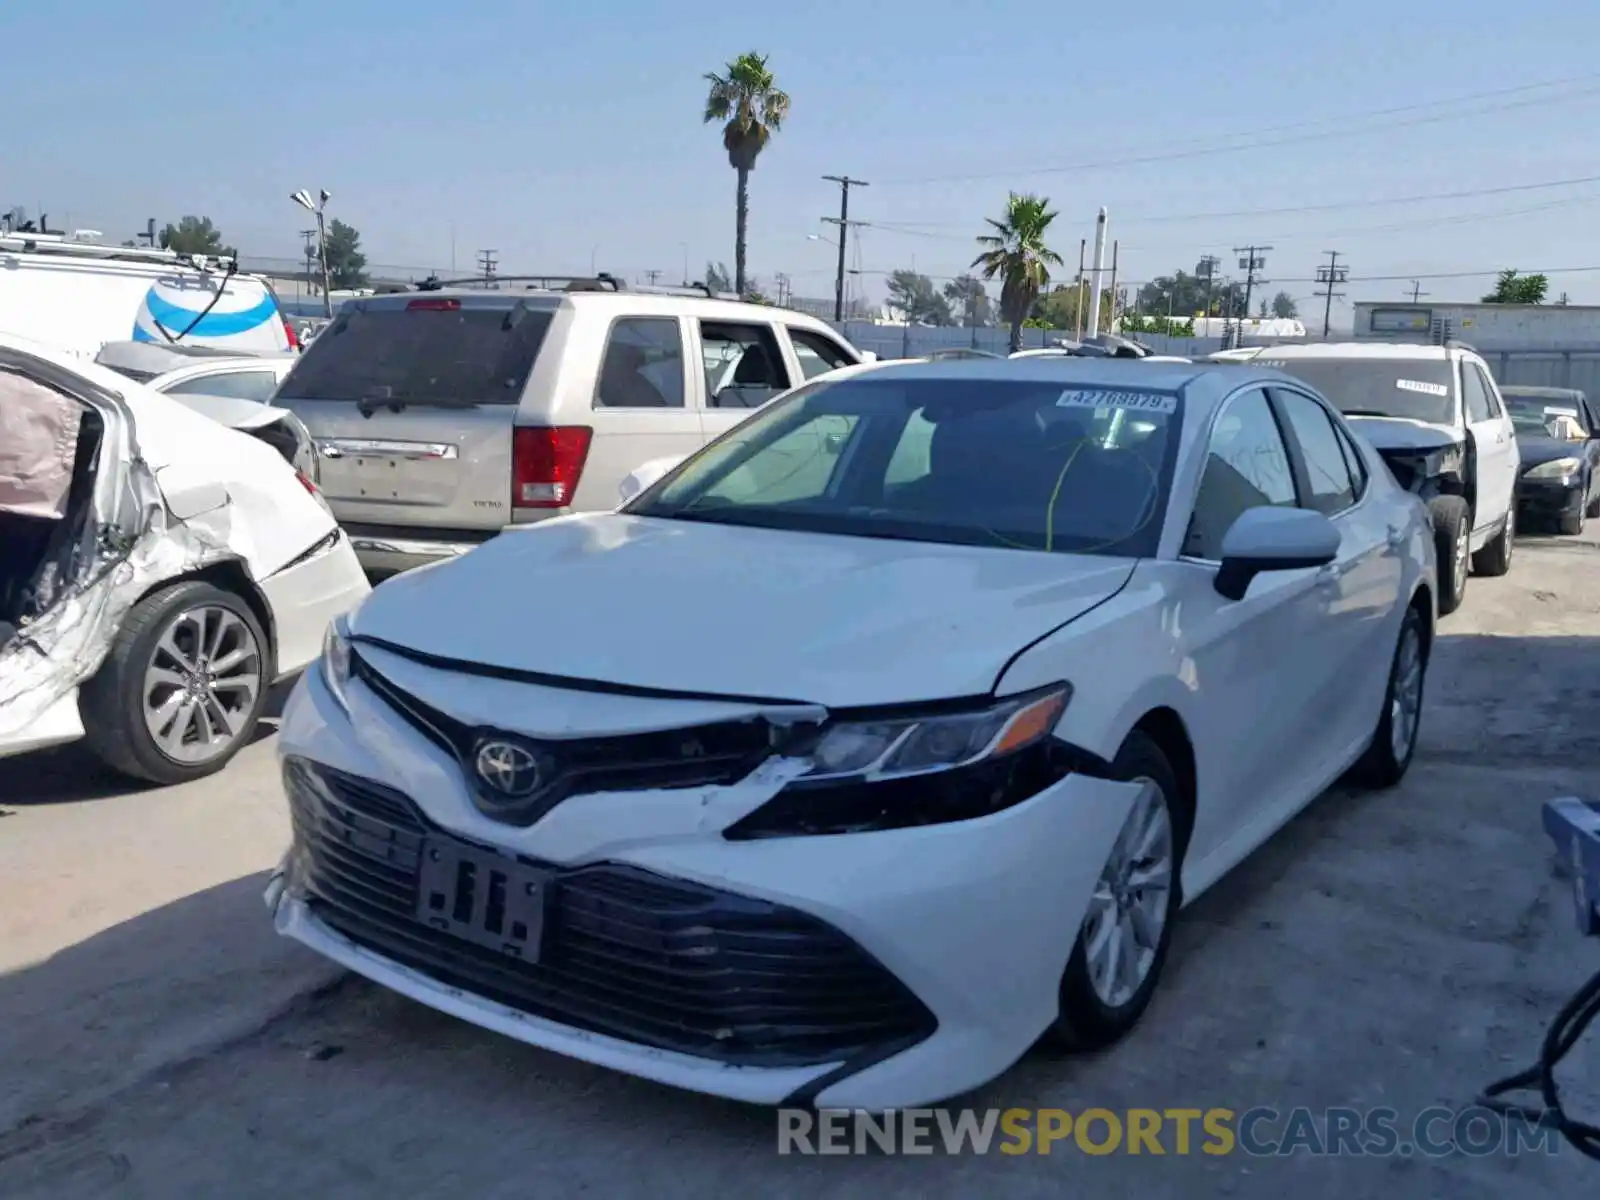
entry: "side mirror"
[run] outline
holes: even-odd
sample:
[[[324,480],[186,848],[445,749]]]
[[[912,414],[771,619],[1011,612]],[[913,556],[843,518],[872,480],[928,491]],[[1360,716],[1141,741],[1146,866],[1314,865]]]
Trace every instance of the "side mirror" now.
[[[868,350],[860,351],[860,358],[863,363],[875,362],[879,361],[879,356],[877,352]]]
[[[1326,566],[1337,557],[1341,539],[1338,530],[1326,516],[1310,510],[1264,506],[1245,510],[1224,535],[1221,564],[1214,581],[1216,591],[1230,601],[1243,600],[1255,576],[1264,572],[1292,570]]]

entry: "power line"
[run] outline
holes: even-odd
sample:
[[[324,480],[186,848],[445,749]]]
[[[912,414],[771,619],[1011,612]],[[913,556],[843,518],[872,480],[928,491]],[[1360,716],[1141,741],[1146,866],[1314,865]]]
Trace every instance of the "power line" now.
[[[1323,295],[1325,304],[1323,337],[1328,338],[1331,327],[1331,307],[1334,297],[1343,298],[1344,292],[1335,292],[1335,286],[1346,282],[1349,274],[1348,266],[1341,266],[1338,261],[1340,256],[1338,251],[1324,251],[1330,260],[1327,266],[1318,268],[1316,273],[1317,281],[1324,285]]]
[[[1569,92],[1535,97],[1451,113],[1433,114],[1387,122],[1378,128],[1343,128],[1283,137],[1260,139],[1261,134],[1298,128],[1293,125],[1243,131],[1228,136],[1232,138],[1255,138],[1259,140],[1187,147],[1183,149],[1041,167],[1015,167],[1000,171],[889,180],[883,186],[913,186],[938,183],[977,182],[1041,175],[1062,174],[1175,161],[1333,139],[1366,136],[1393,130],[1460,120],[1501,112],[1571,101],[1600,93],[1600,85]],[[1565,80],[1490,91],[1429,104],[1381,110],[1305,123],[1309,125],[1371,120],[1414,109],[1508,95],[1573,82],[1592,82],[1600,76],[1588,75]]]
[[[838,225],[838,253],[835,292],[835,322],[842,322],[844,318],[844,304],[847,243],[852,223],[849,218],[849,195],[851,186],[864,187],[871,186],[866,181],[844,176],[824,175],[823,180],[839,184],[840,190],[840,213],[838,218],[823,218],[824,222]]]

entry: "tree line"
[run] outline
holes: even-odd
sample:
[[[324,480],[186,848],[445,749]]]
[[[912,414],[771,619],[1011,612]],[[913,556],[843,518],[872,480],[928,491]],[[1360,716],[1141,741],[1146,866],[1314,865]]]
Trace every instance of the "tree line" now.
[[[368,287],[367,260],[360,246],[360,233],[352,226],[336,218],[327,225],[325,249],[330,287],[339,291]],[[237,249],[225,242],[222,232],[208,216],[186,215],[175,223],[168,223],[158,234],[158,246],[182,254],[237,257]],[[320,282],[320,261],[311,258],[309,267],[310,281]],[[137,244],[130,239],[122,244],[130,247]]]

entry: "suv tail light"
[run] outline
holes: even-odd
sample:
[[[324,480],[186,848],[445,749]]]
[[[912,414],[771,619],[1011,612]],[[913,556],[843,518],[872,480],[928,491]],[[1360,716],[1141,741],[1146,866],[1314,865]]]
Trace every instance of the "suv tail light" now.
[[[513,478],[512,509],[551,509],[565,507],[571,503],[585,465],[593,432],[588,426],[518,428],[513,431]]]
[[[298,337],[294,328],[287,317],[283,317],[282,321],[288,344],[288,348],[292,351],[298,352],[302,348]]]

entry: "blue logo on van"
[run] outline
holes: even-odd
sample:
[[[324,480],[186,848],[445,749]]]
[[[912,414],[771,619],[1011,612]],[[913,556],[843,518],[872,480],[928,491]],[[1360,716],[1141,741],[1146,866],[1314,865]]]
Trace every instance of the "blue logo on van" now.
[[[261,301],[249,309],[227,312],[210,311],[202,315],[204,304],[193,310],[173,303],[159,294],[160,285],[155,285],[146,294],[141,318],[146,316],[173,337],[186,332],[193,338],[223,338],[248,333],[280,317],[273,295],[264,291]],[[144,321],[136,318],[132,340],[142,342],[162,342],[156,330],[145,328]]]

